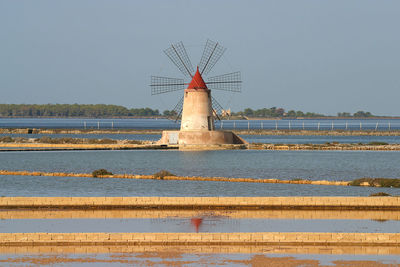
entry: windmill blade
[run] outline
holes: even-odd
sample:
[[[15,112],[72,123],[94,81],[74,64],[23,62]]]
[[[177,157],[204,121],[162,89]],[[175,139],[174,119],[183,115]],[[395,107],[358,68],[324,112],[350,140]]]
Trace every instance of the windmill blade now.
[[[241,87],[242,83],[241,78],[241,73],[239,72],[232,72],[234,73],[230,73],[212,77],[208,78],[208,80],[206,83],[207,87],[210,89],[222,90],[226,91],[237,92],[241,92]]]
[[[150,83],[151,90],[151,94],[154,95],[170,92],[184,89],[185,88],[185,84],[183,79],[176,78],[172,78],[156,76],[151,76],[151,85]]]
[[[212,106],[213,112],[215,116],[218,120],[221,120],[222,112],[223,112],[223,108],[217,101],[213,96],[212,99]]]
[[[181,119],[182,114],[183,106],[184,97],[181,97],[181,98],[174,108],[173,111],[173,117],[175,122]]]
[[[207,75],[217,62],[223,54],[225,52],[226,48],[223,47],[218,43],[208,39],[204,48],[204,50],[199,64],[200,74],[203,75]]]
[[[180,42],[176,44],[173,44],[167,49],[163,51],[178,68],[184,75],[190,78],[192,77],[192,73],[194,73],[194,70],[191,62],[188,56],[185,48],[182,42]]]

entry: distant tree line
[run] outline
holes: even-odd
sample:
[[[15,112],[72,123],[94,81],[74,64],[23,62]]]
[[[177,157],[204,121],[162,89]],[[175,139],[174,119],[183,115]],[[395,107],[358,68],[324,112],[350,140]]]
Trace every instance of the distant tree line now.
[[[371,117],[375,116],[373,115],[369,112],[359,111],[353,114],[346,112],[341,112],[337,113],[337,116],[340,117]]]
[[[125,107],[117,105],[93,104],[46,104],[42,105],[30,104],[0,104],[0,117],[92,117],[96,118],[103,117],[152,117],[157,116],[174,117],[178,114],[172,110],[166,110],[161,114],[158,109],[144,108],[135,108],[129,109]],[[273,107],[271,108],[265,108],[254,110],[250,108],[247,108],[242,111],[230,113],[232,116],[247,117],[272,118],[281,118],[288,117],[292,118],[297,117],[311,118],[314,117],[325,117],[325,115],[311,112],[305,112],[292,110],[286,111],[282,108]],[[336,115],[339,117],[356,117],[360,118],[365,117],[374,117],[370,112],[359,111],[353,114],[346,112],[340,112]]]
[[[99,104],[94,105],[86,104],[46,104],[42,105],[18,104],[0,104],[0,116],[5,117],[97,117],[117,117],[130,116],[134,117],[153,116],[159,116],[160,114],[156,108],[155,110],[148,108],[135,108],[129,109],[123,106]]]
[[[324,117],[324,115],[316,113],[308,112],[304,112],[300,111],[290,110],[287,112],[282,108],[273,107],[271,108],[265,108],[254,110],[250,108],[247,108],[242,111],[234,113],[232,113],[232,115],[241,116],[251,117],[270,118],[293,117]]]
[[[322,114],[311,112],[306,112],[300,111],[290,110],[286,112],[283,108],[271,107],[273,108],[265,108],[254,110],[250,108],[247,108],[242,111],[236,112],[232,112],[232,116],[258,117],[263,118],[282,118],[286,117],[295,118],[304,118],[323,117],[327,116]],[[337,113],[337,117],[371,117],[375,116],[369,112],[359,111],[353,114],[346,112],[341,112]]]

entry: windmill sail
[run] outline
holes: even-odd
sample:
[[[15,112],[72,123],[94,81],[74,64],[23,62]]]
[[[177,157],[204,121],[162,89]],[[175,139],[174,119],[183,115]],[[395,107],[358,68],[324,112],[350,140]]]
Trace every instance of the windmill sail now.
[[[203,75],[207,75],[211,70],[223,54],[225,52],[226,48],[222,47],[219,43],[212,41],[208,39],[204,48],[204,50],[199,64],[200,74]]]
[[[163,77],[155,76],[151,76],[151,94],[156,95],[184,89],[187,88],[190,94],[199,94],[205,91],[210,95],[209,89],[222,90],[234,92],[241,92],[242,81],[240,72],[234,72],[208,78],[208,82],[204,82],[202,75],[207,75],[212,69],[227,49],[223,47],[218,43],[211,40],[207,40],[201,59],[196,72],[194,70],[190,59],[182,42],[174,44],[167,48],[164,52],[185,77],[190,78],[191,82],[185,84],[184,79]],[[216,119],[220,120],[220,118],[223,113],[223,108],[213,97],[209,100],[209,96],[206,101],[192,101],[190,105],[198,106],[198,102],[207,103],[207,115],[205,118],[210,125],[209,119],[212,115]],[[185,113],[183,110],[184,97],[183,96],[169,115],[170,119],[179,120],[183,117],[185,121]],[[190,129],[197,129],[198,126],[190,122]],[[211,104],[211,110],[209,107]]]
[[[173,116],[175,122],[181,119],[182,114],[183,106],[184,97],[181,97],[181,98],[174,108],[171,115]]]
[[[222,115],[223,108],[217,101],[213,96],[212,98],[212,107],[214,115],[217,118],[215,119],[222,120],[220,119]]]
[[[207,87],[210,89],[222,90],[226,91],[237,92],[241,92],[241,87],[242,83],[241,78],[241,73],[239,72],[232,72],[234,73],[230,73],[212,77],[208,78],[208,80],[206,83]]]
[[[172,78],[156,76],[151,76],[151,85],[150,83],[151,89],[151,94],[154,95],[170,92],[184,89],[185,88],[185,84],[183,79],[176,78]]]
[[[171,45],[168,49],[164,50],[164,52],[183,74],[184,75],[190,78],[192,77],[192,73],[194,73],[194,70],[191,62],[188,56],[185,48],[182,42],[179,42],[179,43]]]

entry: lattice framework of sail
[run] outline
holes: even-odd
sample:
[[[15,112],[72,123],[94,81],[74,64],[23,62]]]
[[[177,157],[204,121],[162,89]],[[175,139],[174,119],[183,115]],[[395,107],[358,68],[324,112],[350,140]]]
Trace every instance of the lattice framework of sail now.
[[[226,49],[226,48],[222,47],[219,43],[212,41],[208,39],[204,48],[202,56],[199,65],[200,74],[203,75],[207,75],[222,56]]]
[[[220,119],[220,118],[222,114],[223,108],[219,103],[213,96],[212,98],[212,107],[214,114],[219,121]]]
[[[184,46],[182,42],[179,42],[179,43],[171,45],[172,46],[163,51],[170,59],[186,77],[192,77],[194,70],[192,64]]]
[[[174,78],[155,76],[151,76],[151,85],[150,83],[151,89],[151,94],[154,95],[170,92],[184,89],[185,87],[184,79]]]
[[[242,81],[241,80],[241,73],[239,72],[232,72],[234,73],[230,73],[212,77],[208,78],[207,82],[206,83],[208,88],[211,89],[222,90],[236,92],[241,92]]]
[[[173,113],[173,118],[175,121],[175,122],[181,119],[182,111],[183,109],[183,105],[184,97],[181,97],[181,98],[177,104],[175,106],[173,110],[172,110],[174,114]]]
[[[193,78],[194,72],[193,66],[182,42],[173,44],[168,48],[163,51],[186,78]],[[201,75],[207,76],[208,74],[223,55],[226,49],[217,42],[208,39],[204,48],[200,62],[198,66]],[[206,84],[208,89],[229,91],[234,92],[241,92],[242,83],[240,72],[234,72],[207,78]],[[155,76],[151,76],[151,94],[154,95],[166,93],[185,89],[185,88],[188,83],[184,83],[184,79],[174,78]],[[175,121],[181,118],[184,97],[182,97],[172,111],[172,115]],[[223,108],[213,96],[212,98],[212,107],[215,117],[220,120]]]

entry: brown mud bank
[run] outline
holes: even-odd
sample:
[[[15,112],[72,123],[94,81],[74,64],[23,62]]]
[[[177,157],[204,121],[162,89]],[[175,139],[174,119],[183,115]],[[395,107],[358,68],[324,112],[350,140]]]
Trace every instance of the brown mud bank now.
[[[318,135],[341,136],[400,136],[400,131],[396,130],[386,131],[362,130],[319,130],[321,131],[313,130],[274,130],[260,129],[258,130],[236,129],[232,131],[236,134],[249,135]],[[161,135],[163,130],[147,129],[76,129],[47,129],[25,128],[0,128],[0,134],[156,134]]]
[[[250,135],[296,135],[303,136],[301,135],[309,136],[307,135],[329,136],[400,136],[400,131],[395,130],[387,131],[362,130],[303,130],[270,130],[262,129],[260,130],[234,130],[235,134]]]
[[[230,182],[255,183],[269,183],[292,184],[300,184],[323,185],[347,186],[351,183],[347,181],[332,181],[322,180],[318,181],[306,180],[291,180],[269,179],[243,178],[214,177],[199,177],[177,176],[167,176],[157,177],[157,175],[149,175],[127,174],[99,175],[101,176],[93,177],[93,173],[77,173],[55,172],[22,171],[18,171],[0,170],[0,175],[9,175],[32,176],[76,177],[99,178],[108,178],[131,179],[141,179],[164,180],[169,180],[192,181],[207,181]]]
[[[400,144],[389,144],[377,142],[372,142],[368,144],[348,144],[333,142],[334,143],[316,144],[274,144],[254,143],[250,143],[248,146],[249,149],[260,150],[351,150],[366,151],[370,150],[375,151],[400,151]]]
[[[162,130],[143,129],[60,129],[51,129],[29,128],[0,128],[0,134],[157,134],[161,135]]]
[[[0,175],[38,176],[67,177],[75,177],[98,178],[102,179],[105,178],[132,179],[170,180],[187,181],[208,181],[229,182],[252,183],[262,183],[297,184],[320,185],[345,186],[356,186],[379,187],[389,187],[400,188],[400,179],[394,178],[362,178],[351,181],[339,181],[317,180],[295,179],[290,180],[272,179],[242,178],[220,177],[201,177],[177,176],[164,170],[152,175],[128,174],[119,174],[95,175],[96,170],[92,173],[43,172],[33,171],[22,171],[0,170]]]
[[[333,210],[396,211],[400,211],[400,197],[325,197],[316,196],[312,197],[0,197],[0,209],[4,210],[16,210],[20,209],[41,210],[47,209],[52,210],[161,210],[202,210],[206,211],[219,210]]]
[[[181,147],[178,145],[165,145],[150,141],[132,140],[98,139],[72,138],[53,138],[43,137],[38,139],[22,138],[0,137],[0,151],[33,151],[72,150],[109,150],[160,149],[171,149],[194,150],[229,150],[242,149],[265,150],[333,150],[376,151],[400,151],[400,144],[373,143],[365,144],[344,144],[340,143],[312,144],[267,144],[261,143],[239,144],[202,145],[197,146],[195,145]]]
[[[165,146],[154,144],[49,144],[27,143],[0,143],[0,152],[15,151],[59,151],[82,150],[137,150],[170,149],[178,149],[178,146]]]

